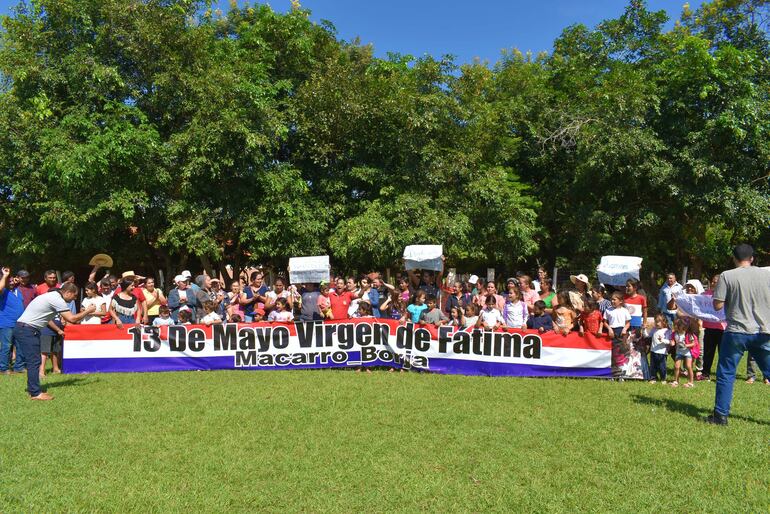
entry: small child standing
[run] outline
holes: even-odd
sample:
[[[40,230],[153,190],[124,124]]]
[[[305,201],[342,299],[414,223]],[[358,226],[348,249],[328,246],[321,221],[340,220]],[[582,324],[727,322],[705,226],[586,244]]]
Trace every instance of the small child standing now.
[[[693,348],[698,344],[698,340],[697,336],[691,333],[689,320],[682,318],[677,318],[674,322],[674,327],[670,342],[670,345],[675,347],[675,364],[674,379],[670,386],[677,387],[682,361],[684,361],[687,370],[689,382],[683,385],[688,388],[694,387],[693,356]]]
[[[529,317],[527,303],[522,301],[521,294],[518,289],[512,287],[507,296],[503,311],[503,318],[506,326],[510,328],[522,329],[526,329],[527,318]]]
[[[552,314],[554,325],[554,331],[564,336],[568,335],[574,327],[577,314],[571,303],[569,292],[563,291],[557,294],[558,304],[554,306]]]
[[[422,312],[420,318],[420,324],[431,324],[437,327],[446,324],[447,320],[446,316],[441,311],[437,306],[437,298],[433,295],[427,296],[427,309]]]
[[[611,302],[604,297],[604,288],[601,286],[593,286],[591,289],[591,295],[593,299],[597,302],[598,308],[602,316],[602,318],[607,309],[612,308]]]
[[[200,323],[204,324],[208,326],[215,324],[221,324],[222,320],[221,316],[216,312],[216,305],[212,300],[208,300],[203,303],[203,307],[206,314],[201,318]]]
[[[178,321],[177,325],[190,325],[191,315],[191,311],[187,309],[180,309],[178,313]]]
[[[458,329],[464,328],[464,318],[462,308],[459,306],[455,306],[450,309],[450,316],[449,320],[448,325],[454,327]]]
[[[372,313],[372,308],[370,303],[364,301],[360,302],[359,301],[356,318],[370,318],[374,317]]]
[[[630,327],[631,317],[629,312],[623,305],[623,295],[618,292],[614,292],[611,298],[612,307],[605,312],[604,319],[604,325],[610,334],[616,341],[622,339],[628,332]]]
[[[332,319],[331,302],[329,297],[330,289],[328,282],[323,282],[320,284],[319,293],[320,293],[318,297],[317,302],[318,309],[323,319]]]
[[[291,310],[287,310],[288,303],[286,299],[280,297],[275,300],[274,309],[270,313],[268,317],[268,321],[273,322],[290,322],[294,321],[294,316]]]
[[[165,305],[161,305],[159,308],[159,316],[153,320],[152,325],[156,327],[165,326],[170,326],[174,324],[173,320],[170,316],[170,309]]]
[[[604,315],[604,326],[612,338],[612,357],[611,364],[613,377],[622,381],[627,378],[642,378],[641,373],[637,373],[636,364],[631,345],[628,340],[631,318],[629,311],[623,305],[623,295],[619,292],[614,292],[611,298],[612,307],[607,310]],[[639,372],[641,369],[641,364],[639,364]]]
[[[413,304],[408,305],[407,309],[407,315],[401,320],[406,322],[406,318],[410,318],[411,322],[416,324],[419,323],[422,313],[429,307],[425,304],[426,298],[426,293],[420,289],[415,295]]]
[[[479,318],[478,313],[479,313],[477,304],[469,303],[465,308],[465,314],[463,318],[463,328],[467,329],[475,327]]]
[[[671,334],[668,324],[667,318],[662,314],[657,314],[654,319],[655,327],[651,335],[651,363],[650,375],[651,373],[650,383],[655,383],[658,378],[664,383],[666,382],[667,372],[667,356]]]
[[[475,326],[488,330],[496,330],[503,326],[505,322],[500,311],[496,308],[497,302],[495,296],[490,294],[491,295],[486,296],[485,305],[484,309],[480,312]]]
[[[593,298],[585,302],[585,308],[580,317],[580,335],[584,335],[585,331],[598,337],[601,336],[602,326],[602,316],[599,310],[598,303]]]
[[[553,320],[551,316],[547,315],[545,311],[547,307],[546,303],[542,300],[537,300],[533,306],[533,315],[527,319],[527,328],[536,330],[540,333],[553,330]]]
[[[108,314],[107,302],[99,293],[97,284],[94,282],[89,282],[84,289],[86,295],[81,304],[81,311],[86,309],[89,305],[94,305],[96,311],[92,314],[85,316],[81,322],[83,324],[101,324],[101,318]]]
[[[390,319],[397,320],[401,320],[406,314],[405,305],[403,301],[397,294],[393,294],[390,307]]]

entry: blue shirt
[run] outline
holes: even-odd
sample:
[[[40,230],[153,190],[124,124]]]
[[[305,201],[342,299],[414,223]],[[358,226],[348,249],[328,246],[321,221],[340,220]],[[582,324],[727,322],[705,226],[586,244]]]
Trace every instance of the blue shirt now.
[[[379,318],[381,317],[380,308],[379,310],[380,300],[380,294],[378,290],[372,287],[369,292],[369,298],[371,305],[372,309],[372,313],[374,317]]]
[[[17,287],[12,290],[6,287],[0,294],[0,328],[13,328],[16,322],[24,311],[23,295],[21,290]]]
[[[542,327],[546,331],[553,330],[553,324],[552,317],[544,314],[540,316],[530,316],[527,320],[527,329],[534,329],[538,330]]]
[[[672,296],[680,294],[683,292],[683,288],[677,281],[673,286],[669,286],[667,281],[660,290],[659,294],[658,305],[659,310],[663,313],[676,314],[676,310],[669,310],[667,304],[671,300]]]
[[[243,307],[244,315],[252,317],[255,315],[255,309],[257,305],[257,302],[253,302]],[[249,299],[253,298],[255,296],[251,286],[247,285],[244,291],[246,298]],[[258,290],[256,296],[264,296],[268,292],[268,288],[264,283]]]
[[[418,305],[414,304],[410,304],[407,308],[408,313],[411,315],[411,319],[413,323],[419,323],[421,316],[422,312],[429,308],[428,307],[427,304]]]

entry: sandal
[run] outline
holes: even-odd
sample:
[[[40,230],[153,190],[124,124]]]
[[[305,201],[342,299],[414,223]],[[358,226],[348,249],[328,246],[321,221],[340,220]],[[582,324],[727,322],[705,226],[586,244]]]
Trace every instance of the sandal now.
[[[674,381],[670,383],[671,387],[678,387],[679,385],[680,384],[676,381]]]
[[[683,384],[683,387],[687,388],[691,388],[694,387],[694,384],[690,382]]]
[[[753,377],[751,377],[746,380],[747,385],[748,384],[753,384],[755,382],[755,378]]]

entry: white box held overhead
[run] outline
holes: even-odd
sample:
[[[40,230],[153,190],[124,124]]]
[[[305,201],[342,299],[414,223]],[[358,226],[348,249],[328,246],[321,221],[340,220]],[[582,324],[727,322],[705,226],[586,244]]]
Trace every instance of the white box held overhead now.
[[[403,256],[405,263],[405,269],[409,270],[420,269],[438,271],[442,271],[443,267],[443,263],[442,259],[443,253],[443,245],[410,245],[405,248]]]
[[[632,278],[639,281],[642,258],[631,256],[603,256],[597,268],[598,281],[606,285],[619,286],[625,286],[626,281]]]
[[[292,284],[311,283],[319,283],[323,281],[330,281],[330,270],[329,255],[322,256],[296,257],[289,258],[289,279]]]

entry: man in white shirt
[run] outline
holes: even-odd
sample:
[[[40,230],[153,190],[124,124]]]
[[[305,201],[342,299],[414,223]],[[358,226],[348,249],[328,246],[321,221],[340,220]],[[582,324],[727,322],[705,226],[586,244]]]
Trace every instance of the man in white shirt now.
[[[668,321],[669,328],[672,328],[677,311],[668,309],[668,304],[673,297],[675,297],[683,292],[683,286],[677,282],[676,274],[672,273],[667,274],[666,282],[660,290],[658,301],[658,307],[661,313],[665,315]]]

